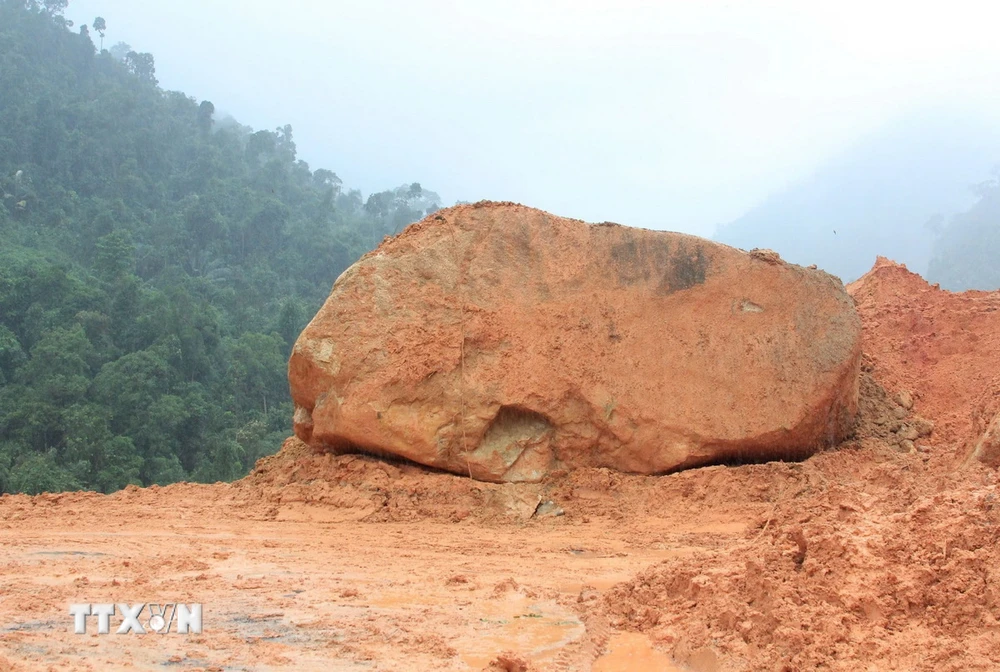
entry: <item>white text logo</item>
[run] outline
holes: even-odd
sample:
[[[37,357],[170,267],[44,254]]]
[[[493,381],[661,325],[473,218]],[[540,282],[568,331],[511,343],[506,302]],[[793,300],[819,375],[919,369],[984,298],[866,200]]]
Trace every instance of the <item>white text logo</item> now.
[[[70,613],[74,618],[74,633],[79,634],[86,634],[88,617],[96,617],[98,634],[109,634],[112,618],[118,614],[121,622],[116,630],[116,634],[136,633],[140,634],[153,633],[165,634],[170,632],[176,621],[176,632],[180,634],[194,633],[199,635],[202,631],[202,604],[187,605],[170,603],[164,604],[143,603],[132,605],[121,603],[116,604],[71,604]]]

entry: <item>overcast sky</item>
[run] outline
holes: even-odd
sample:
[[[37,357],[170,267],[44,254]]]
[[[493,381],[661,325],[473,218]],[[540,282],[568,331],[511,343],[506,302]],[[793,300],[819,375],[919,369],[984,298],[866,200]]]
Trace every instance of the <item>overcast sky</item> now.
[[[292,124],[300,156],[314,168],[331,168],[349,185],[367,193],[417,181],[441,194],[447,206],[458,200],[515,200],[565,216],[711,235],[716,224],[732,220],[776,190],[804,175],[866,132],[917,106],[947,100],[1000,112],[996,94],[1000,80],[1000,40],[996,39],[997,12],[986,2],[941,2],[933,12],[915,2],[664,2],[564,0],[359,0],[350,3],[333,0],[72,0],[66,16],[81,24],[103,15],[108,27],[105,48],[122,41],[154,54],[160,86],[212,101],[218,109],[257,129]]]

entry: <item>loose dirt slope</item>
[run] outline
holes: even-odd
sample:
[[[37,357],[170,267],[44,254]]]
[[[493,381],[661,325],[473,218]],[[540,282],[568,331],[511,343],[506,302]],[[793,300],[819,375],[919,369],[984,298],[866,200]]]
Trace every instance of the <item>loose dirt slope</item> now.
[[[863,320],[863,348],[875,364],[879,378],[888,389],[914,391],[915,402],[924,414],[937,420],[936,442],[969,444],[981,435],[989,421],[1000,411],[1000,292],[969,291],[957,294],[942,290],[898,264],[880,257],[871,272],[848,287],[855,299]]]
[[[647,632],[655,642],[698,669],[741,670],[994,670],[1000,668],[1000,560],[995,472],[967,459],[969,449],[996,408],[1000,351],[1000,293],[973,292],[957,295],[934,288],[902,266],[881,258],[871,272],[850,287],[863,319],[867,370],[890,390],[897,401],[863,419],[859,441],[803,463],[750,539],[720,553],[699,555],[652,568],[606,594],[600,607],[613,625]],[[917,417],[899,418],[910,405],[937,423],[931,437],[919,437],[927,424]],[[880,395],[867,388],[869,401]]]
[[[658,477],[629,476],[602,469],[585,469],[539,484],[491,484],[362,456],[316,456],[294,439],[239,484],[134,489],[107,496],[84,493],[0,498],[0,669],[188,669],[481,670],[611,670],[663,670],[675,663],[692,670],[991,670],[1000,668],[1000,594],[997,583],[999,510],[996,473],[966,458],[984,417],[995,411],[1000,295],[941,293],[895,264],[883,262],[852,288],[864,325],[865,352],[861,421],[856,439],[804,462],[714,467]],[[203,635],[125,635],[71,634],[70,602],[157,602],[176,601],[205,603]]]

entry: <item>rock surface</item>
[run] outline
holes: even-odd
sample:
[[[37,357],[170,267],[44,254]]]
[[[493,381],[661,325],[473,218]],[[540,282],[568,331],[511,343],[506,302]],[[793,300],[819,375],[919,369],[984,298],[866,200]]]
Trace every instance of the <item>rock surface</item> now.
[[[647,475],[720,461],[804,457],[849,435],[857,412],[861,325],[852,301],[836,277],[783,262],[768,251],[745,252],[689,235],[583,223],[514,204],[482,203],[439,211],[387,241],[350,268],[336,281],[330,296],[295,344],[289,366],[296,435],[317,450],[389,454],[488,481],[536,481],[557,470],[598,465]]]

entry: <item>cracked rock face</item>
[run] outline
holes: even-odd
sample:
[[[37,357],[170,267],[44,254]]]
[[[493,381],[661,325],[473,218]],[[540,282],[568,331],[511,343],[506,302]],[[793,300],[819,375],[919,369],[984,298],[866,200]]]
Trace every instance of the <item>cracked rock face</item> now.
[[[805,457],[850,435],[857,410],[861,323],[840,281],[830,275],[783,262],[774,253],[746,252],[688,235],[579,222],[514,204],[483,203],[440,211],[385,242],[346,271],[336,282],[329,299],[296,341],[289,367],[296,435],[319,451],[384,453],[487,481],[536,481],[553,471],[589,465],[649,474],[723,461]]]

